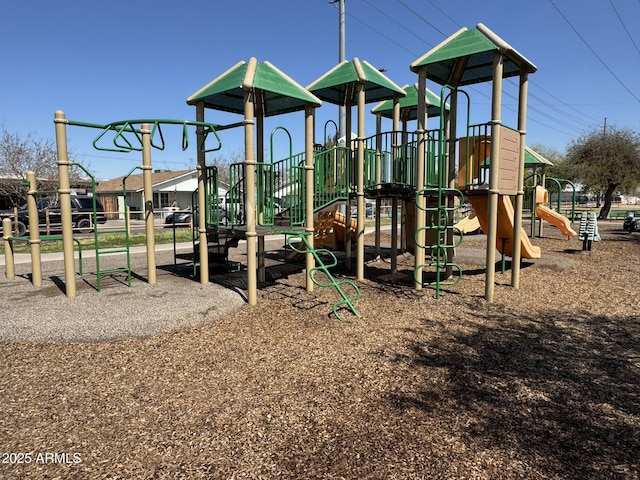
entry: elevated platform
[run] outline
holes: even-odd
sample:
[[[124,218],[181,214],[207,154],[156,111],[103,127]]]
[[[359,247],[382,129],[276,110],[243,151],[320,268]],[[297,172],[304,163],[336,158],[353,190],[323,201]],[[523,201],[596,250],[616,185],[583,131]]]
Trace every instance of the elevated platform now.
[[[365,188],[364,192],[366,197],[371,199],[384,198],[399,198],[405,200],[414,200],[416,191],[415,187],[402,184],[387,183]]]

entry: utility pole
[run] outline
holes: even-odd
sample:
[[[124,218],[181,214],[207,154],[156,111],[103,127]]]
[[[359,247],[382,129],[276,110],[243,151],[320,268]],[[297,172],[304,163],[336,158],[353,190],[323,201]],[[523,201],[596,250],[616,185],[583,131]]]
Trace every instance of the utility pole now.
[[[345,0],[334,0],[330,2],[332,4],[339,3],[339,62],[346,60],[345,35]],[[339,138],[346,137],[345,125],[346,121],[346,109],[344,105],[339,107],[338,137]]]

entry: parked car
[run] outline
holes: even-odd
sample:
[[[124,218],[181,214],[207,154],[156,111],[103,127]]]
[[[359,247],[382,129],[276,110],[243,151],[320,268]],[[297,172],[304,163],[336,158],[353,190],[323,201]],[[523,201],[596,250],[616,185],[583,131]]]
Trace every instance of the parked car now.
[[[164,222],[165,226],[172,226],[175,224],[176,227],[185,227],[189,226],[192,214],[190,211],[175,211],[166,215]]]
[[[636,219],[633,212],[629,212],[623,223],[623,229],[628,232],[631,233],[635,231],[640,231],[640,219]]]
[[[94,211],[94,201],[93,197],[86,195],[71,195],[72,228],[84,231],[89,231],[94,221],[99,224],[104,224],[107,220],[103,206],[97,198],[95,200],[96,214],[96,218],[92,220],[92,215]],[[38,215],[39,219],[39,227],[41,231],[45,230],[48,222],[50,229],[58,231],[61,227],[61,211],[57,199],[53,198],[40,198],[37,202]],[[17,224],[14,209],[1,211],[0,216],[10,218],[14,227],[14,235],[19,236],[24,236],[28,233],[29,227],[29,217],[27,205],[25,204],[17,208]]]
[[[165,227],[173,226],[175,223],[175,227],[189,227],[191,220],[192,212],[188,211],[175,211],[166,215],[164,222]],[[220,219],[219,224],[227,225],[227,213],[224,209],[219,211]],[[197,225],[198,218],[196,214],[194,222],[195,225]]]

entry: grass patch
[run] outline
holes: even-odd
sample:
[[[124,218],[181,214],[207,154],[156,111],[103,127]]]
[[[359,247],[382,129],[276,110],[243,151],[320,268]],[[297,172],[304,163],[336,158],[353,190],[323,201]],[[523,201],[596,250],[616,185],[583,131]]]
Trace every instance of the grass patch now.
[[[100,248],[109,248],[120,247],[125,244],[125,237],[123,233],[99,233],[99,242]],[[61,240],[46,240],[46,238],[41,241],[41,254],[63,252],[63,244]],[[164,244],[173,243],[174,239],[173,230],[168,230],[155,231],[155,244]],[[189,242],[192,240],[190,229],[175,229],[175,239],[176,243]],[[93,235],[84,237],[76,237],[80,242],[83,251],[95,249],[95,237]],[[136,233],[129,236],[130,246],[141,246],[146,244],[146,234],[142,233]],[[19,242],[14,242],[14,253],[30,253],[29,243],[21,241]],[[0,247],[0,253],[4,255],[4,241]],[[74,241],[74,249],[77,249],[77,243]]]
[[[111,248],[123,246],[125,242],[124,233],[99,233],[99,242],[101,248]],[[49,240],[43,239],[41,243],[41,254],[63,252],[63,245],[61,240]],[[174,233],[173,229],[155,230],[155,244],[166,244],[173,243],[174,239]],[[191,230],[188,228],[175,228],[175,240],[177,243],[192,242]],[[95,239],[93,235],[90,236],[76,237],[80,242],[83,251],[95,249]],[[141,246],[146,244],[146,233],[137,233],[130,235],[130,246]],[[14,253],[30,253],[29,243],[21,241],[19,242],[14,242]],[[391,218],[385,217],[381,219],[381,226],[391,225]],[[375,219],[365,220],[365,227],[375,227]],[[0,241],[0,254],[4,254],[4,242]],[[77,245],[74,241],[74,249],[77,249]]]

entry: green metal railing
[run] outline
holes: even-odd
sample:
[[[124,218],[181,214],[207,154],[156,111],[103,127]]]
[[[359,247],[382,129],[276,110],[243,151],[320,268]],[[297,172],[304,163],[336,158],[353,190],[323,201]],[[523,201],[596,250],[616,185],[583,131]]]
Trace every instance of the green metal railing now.
[[[164,134],[162,130],[162,125],[177,125],[182,126],[182,150],[185,151],[189,146],[188,127],[194,126],[205,136],[202,145],[202,150],[206,153],[222,149],[222,143],[216,129],[217,125],[205,122],[164,119],[135,119],[118,121],[107,124],[99,124],[69,120],[67,124],[71,125],[98,129],[103,131],[93,140],[93,145],[96,150],[123,153],[134,151],[142,151],[142,132],[138,125],[146,124],[150,125],[150,135],[151,147],[160,150],[165,150]],[[215,137],[216,145],[211,148],[206,148],[206,139],[211,133]],[[110,133],[114,134],[111,140],[114,146],[106,146],[100,143]]]
[[[74,237],[73,239],[76,244],[78,248],[78,275],[83,277],[83,265],[82,248],[82,244],[79,239]],[[39,236],[38,240],[42,242],[51,241],[63,241],[63,236],[59,234],[57,235],[45,235]],[[19,237],[15,236],[11,236],[7,238],[9,242],[14,243],[12,242],[30,243],[31,241],[30,237],[26,236]]]
[[[355,283],[349,280],[336,280],[329,270],[337,265],[337,260],[334,254],[330,251],[326,249],[313,249],[310,244],[307,238],[309,234],[297,232],[288,232],[287,244],[291,249],[299,254],[311,253],[317,265],[310,269],[308,274],[313,283],[321,287],[335,287],[342,299],[332,304],[332,308],[333,314],[341,321],[345,321],[338,312],[340,308],[344,307],[351,311],[356,317],[360,316],[353,303],[357,300],[361,298],[361,292]],[[315,277],[315,272],[322,272],[327,278],[328,282],[322,282]],[[351,296],[346,293],[343,288],[346,284],[356,292]],[[329,263],[324,263],[320,254],[326,255],[331,259]],[[302,242],[305,248],[300,248],[298,245],[294,244],[294,240]]]

